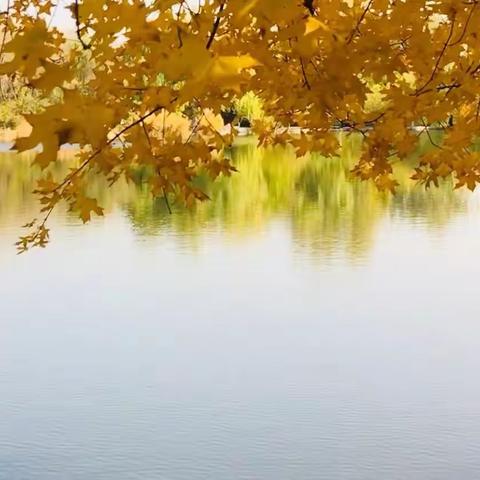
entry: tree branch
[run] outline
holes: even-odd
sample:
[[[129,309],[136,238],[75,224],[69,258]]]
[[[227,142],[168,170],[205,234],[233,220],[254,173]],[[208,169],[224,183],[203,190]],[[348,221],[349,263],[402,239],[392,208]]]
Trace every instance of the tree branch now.
[[[454,46],[458,44],[462,41],[465,36],[470,22],[472,18],[476,8],[478,5],[478,0],[474,0],[474,1],[468,15],[464,25],[464,27],[458,39],[452,43],[451,43],[447,46]]]
[[[359,33],[359,28],[364,19],[371,7],[373,3],[373,0],[369,0],[369,2],[362,13],[347,40],[347,45],[351,43],[353,40],[356,34]]]
[[[308,90],[311,90],[311,86],[307,76],[303,60],[300,56],[300,62],[302,73],[304,80],[304,86],[306,86]]]
[[[102,152],[104,148],[111,145],[125,133],[134,127],[143,123],[148,118],[156,113],[164,107],[162,106],[157,106],[152,110],[133,122],[126,126],[116,134],[102,147],[97,148],[82,164],[69,175],[64,179],[64,181],[54,188],[50,193],[54,193],[71,183],[72,179],[78,175],[92,160]]]
[[[80,23],[79,4],[78,0],[75,0],[73,5],[72,6],[75,19],[76,29],[76,35],[81,45],[84,50],[88,50],[91,49],[91,45],[84,42],[84,40],[82,39]]]
[[[221,14],[223,11],[225,7],[225,0],[220,6],[214,23],[208,40],[206,45],[206,49],[209,50],[212,44],[218,30],[220,24],[221,18]]]
[[[449,33],[447,38],[437,59],[433,70],[430,76],[427,80],[424,85],[415,92],[415,96],[417,96],[424,91],[427,86],[433,81],[439,69],[441,61],[448,47],[450,42],[453,35],[455,23],[455,15],[453,15],[452,19]]]

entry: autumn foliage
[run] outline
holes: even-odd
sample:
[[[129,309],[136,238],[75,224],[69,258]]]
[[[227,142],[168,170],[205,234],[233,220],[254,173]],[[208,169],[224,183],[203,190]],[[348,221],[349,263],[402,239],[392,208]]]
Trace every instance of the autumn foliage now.
[[[452,175],[456,185],[473,189],[480,179],[480,155],[474,148],[480,118],[480,39],[476,26],[480,20],[479,0],[196,0],[77,0],[70,5],[74,35],[50,27],[55,2],[48,0],[15,0],[2,15],[0,74],[18,78],[50,100],[43,110],[26,118],[33,128],[29,136],[18,140],[15,146],[20,152],[43,145],[35,160],[46,172],[37,189],[46,216],[28,225],[33,230],[19,241],[19,249],[45,244],[48,238],[47,218],[58,203],[63,200],[86,221],[103,210],[88,194],[88,173],[104,174],[112,184],[121,177],[131,178],[136,168],[145,167],[151,172],[148,179],[153,196],[177,196],[188,204],[206,195],[196,187],[195,178],[206,171],[212,178],[233,171],[225,152],[234,140],[235,129],[224,127],[219,114],[246,92],[253,92],[262,102],[266,115],[252,126],[261,144],[292,143],[299,156],[313,149],[332,156],[339,147],[334,125],[347,126],[350,133],[364,136],[362,153],[352,173],[363,179],[372,179],[380,189],[394,191],[397,184],[392,173],[392,162],[404,160],[415,151],[419,134],[429,135],[433,147],[419,157],[411,175],[428,186]],[[50,170],[63,143],[79,144],[78,165],[63,178],[55,178]],[[434,141],[429,130],[434,127],[445,130],[440,140]],[[83,65],[83,75],[78,75],[79,65]],[[374,93],[379,101],[371,102]]]

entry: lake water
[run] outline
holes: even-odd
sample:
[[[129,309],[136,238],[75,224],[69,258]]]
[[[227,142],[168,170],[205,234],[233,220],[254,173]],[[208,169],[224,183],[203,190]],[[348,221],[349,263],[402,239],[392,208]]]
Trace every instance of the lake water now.
[[[37,204],[30,194],[35,176],[25,158],[5,154],[0,160],[0,480],[164,479],[169,480],[231,479],[301,480],[362,479],[474,480],[480,476],[480,196],[445,186],[427,191],[408,182],[409,171],[400,165],[397,174],[402,186],[395,197],[378,194],[371,185],[348,181],[348,171],[357,149],[345,145],[342,159],[298,158],[283,150],[258,151],[247,143],[233,153],[239,174],[206,187],[213,199],[187,212],[174,205],[170,216],[162,199],[151,200],[144,188],[122,185],[109,192],[97,181],[92,188],[109,214],[84,227],[62,210],[51,220],[52,241],[48,248],[17,256],[12,245],[21,232],[20,225],[36,215]]]

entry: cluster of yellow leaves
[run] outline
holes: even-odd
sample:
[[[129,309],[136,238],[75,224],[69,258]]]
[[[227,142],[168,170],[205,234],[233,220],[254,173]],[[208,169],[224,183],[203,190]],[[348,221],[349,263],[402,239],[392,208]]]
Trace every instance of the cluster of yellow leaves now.
[[[87,193],[87,171],[103,173],[112,183],[122,176],[130,179],[135,168],[148,167],[152,195],[176,195],[188,203],[206,197],[195,185],[195,179],[204,171],[214,177],[234,170],[222,153],[232,144],[234,131],[226,132],[217,115],[243,92],[252,91],[261,99],[267,117],[253,126],[262,144],[292,143],[300,156],[313,149],[333,156],[339,143],[331,128],[340,125],[364,136],[363,153],[353,173],[362,178],[374,180],[380,189],[394,191],[396,186],[391,167],[392,158],[403,159],[415,150],[418,135],[430,136],[429,127],[447,127],[440,144],[432,139],[432,150],[420,156],[413,178],[430,185],[447,176],[454,176],[457,185],[473,189],[480,180],[480,157],[473,147],[479,126],[480,98],[480,37],[475,27],[480,20],[480,0],[205,0],[200,2],[187,0],[73,0],[70,5],[75,46],[69,35],[48,26],[56,4],[51,0],[16,0],[3,17],[0,52],[0,74],[18,76],[47,95],[56,92],[55,100],[39,114],[27,118],[33,129],[29,137],[16,143],[19,151],[42,146],[36,161],[47,172],[57,160],[58,149],[67,142],[81,145],[78,166],[65,178],[40,184],[38,191],[47,216],[59,201],[64,201],[87,222],[92,213],[102,214],[102,209]],[[45,221],[34,225],[38,230],[22,238],[20,249],[46,242]],[[86,59],[89,71],[80,81],[76,75],[80,59]]]

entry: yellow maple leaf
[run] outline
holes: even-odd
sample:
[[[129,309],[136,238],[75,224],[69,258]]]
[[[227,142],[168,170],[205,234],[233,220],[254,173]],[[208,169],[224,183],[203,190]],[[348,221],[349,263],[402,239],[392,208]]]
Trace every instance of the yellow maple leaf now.
[[[72,208],[77,211],[84,224],[91,220],[92,212],[100,216],[103,216],[104,212],[103,208],[99,206],[97,200],[93,198],[91,198],[81,195],[77,199]]]

